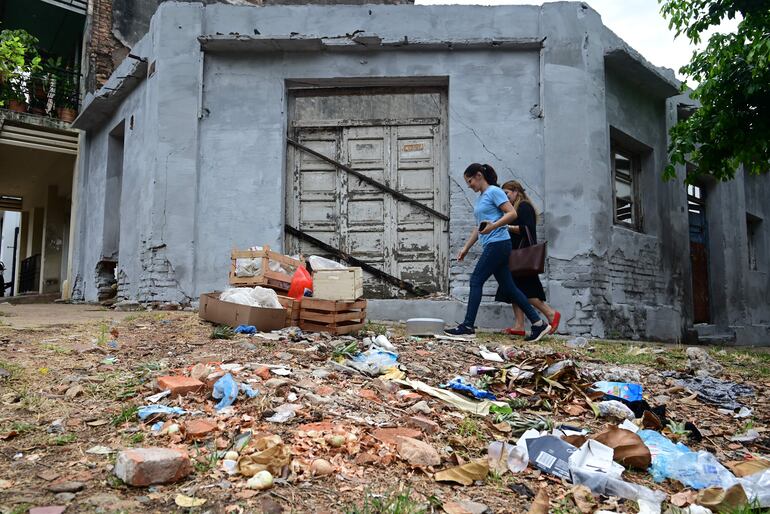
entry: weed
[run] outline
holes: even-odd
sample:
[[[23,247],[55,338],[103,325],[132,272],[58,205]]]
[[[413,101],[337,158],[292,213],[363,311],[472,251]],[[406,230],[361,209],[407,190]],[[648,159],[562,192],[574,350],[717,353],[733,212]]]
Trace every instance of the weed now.
[[[348,357],[351,357],[359,352],[358,341],[354,341],[346,344],[342,343],[337,345],[333,350],[331,356],[332,360],[339,361],[343,360]]]
[[[66,355],[71,353],[71,350],[63,347],[59,345],[49,343],[47,344],[43,344],[41,345],[44,350],[51,351],[60,354]]]
[[[113,474],[108,474],[106,481],[108,487],[115,489],[124,489],[127,487],[123,481],[119,478]]]
[[[31,424],[23,422],[15,421],[17,422],[12,422],[8,428],[1,431],[6,432],[11,431],[20,433],[21,435],[34,430],[35,426]]]
[[[376,335],[387,335],[387,326],[382,324],[374,323],[371,321],[367,321],[361,330],[362,333],[372,332]]]
[[[22,504],[17,504],[12,510],[8,511],[8,514],[27,514],[27,513],[32,506],[32,504],[26,503],[20,503]]]
[[[344,509],[345,514],[425,514],[433,512],[437,512],[438,502],[432,497],[428,498],[428,504],[415,500],[408,489],[403,491],[391,491],[381,494],[365,493],[363,504],[349,507]]]
[[[139,444],[143,442],[145,437],[143,433],[139,432],[132,434],[129,438],[130,443],[133,444]]]
[[[458,432],[461,437],[471,437],[479,439],[483,439],[484,432],[479,422],[470,416],[466,416],[458,428]]]
[[[202,474],[207,472],[212,469],[215,469],[218,461],[218,453],[214,451],[210,453],[205,453],[200,450],[196,443],[195,447],[196,451],[196,455],[193,461],[194,468],[196,472]]]
[[[581,512],[574,504],[571,499],[567,498],[562,498],[554,508],[550,510],[550,514],[580,514]]]
[[[138,410],[138,406],[127,406],[129,407],[124,407],[120,413],[112,417],[111,422],[113,426],[119,426],[127,422],[132,420],[136,417]]]
[[[108,340],[107,336],[109,327],[106,322],[101,322],[99,329],[99,334],[97,338],[97,346],[101,347],[105,346]]]
[[[10,374],[6,379],[6,380],[10,381],[19,379],[23,374],[24,368],[16,364],[4,361],[0,361],[0,367]]]
[[[77,435],[72,433],[68,434],[65,434],[57,436],[53,439],[53,443],[58,446],[62,446],[73,442],[77,439]]]
[[[224,325],[219,325],[213,328],[210,339],[232,339],[234,335],[233,329],[231,327]]]

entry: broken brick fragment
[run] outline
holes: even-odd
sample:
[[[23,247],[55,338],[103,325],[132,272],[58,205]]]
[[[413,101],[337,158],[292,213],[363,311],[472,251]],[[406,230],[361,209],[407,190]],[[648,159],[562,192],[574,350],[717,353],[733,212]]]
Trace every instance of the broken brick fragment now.
[[[430,419],[420,416],[412,416],[407,419],[407,424],[417,428],[428,434],[434,434],[440,431],[440,427],[437,423]]]
[[[185,424],[185,433],[187,438],[192,439],[204,439],[214,432],[217,428],[215,424],[202,420],[193,420]]]
[[[157,378],[158,387],[162,390],[171,390],[171,397],[174,397],[187,394],[191,392],[198,392],[204,387],[203,383],[197,379],[181,375],[177,375],[173,376],[163,376]]]
[[[163,448],[135,448],[120,452],[115,463],[114,474],[129,485],[142,487],[154,484],[161,484],[175,482],[189,475],[192,471],[192,466],[188,455],[184,450]]]

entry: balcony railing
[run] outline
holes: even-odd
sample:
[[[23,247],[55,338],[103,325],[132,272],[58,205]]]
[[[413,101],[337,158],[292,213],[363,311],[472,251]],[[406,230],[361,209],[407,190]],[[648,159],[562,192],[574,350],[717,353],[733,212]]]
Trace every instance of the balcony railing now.
[[[18,112],[28,112],[34,114],[56,118],[66,122],[71,122],[76,116],[80,106],[80,73],[66,69],[50,68],[40,72],[35,72],[3,82],[0,86],[5,108]]]

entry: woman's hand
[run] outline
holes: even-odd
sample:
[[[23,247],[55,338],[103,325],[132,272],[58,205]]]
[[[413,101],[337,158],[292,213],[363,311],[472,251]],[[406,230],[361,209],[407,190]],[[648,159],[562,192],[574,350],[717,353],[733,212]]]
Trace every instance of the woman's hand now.
[[[468,249],[465,247],[463,247],[458,254],[457,259],[459,261],[463,261],[468,252]]]
[[[484,224],[484,228],[479,230],[479,233],[485,235],[490,233],[497,228],[495,224],[496,223],[494,223],[490,221],[486,221],[481,223]]]

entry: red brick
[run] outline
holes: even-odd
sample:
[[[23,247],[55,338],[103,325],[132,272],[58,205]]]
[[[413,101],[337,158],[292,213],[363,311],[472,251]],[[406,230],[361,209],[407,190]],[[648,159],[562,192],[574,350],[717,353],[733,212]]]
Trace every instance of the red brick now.
[[[171,397],[175,397],[180,395],[184,395],[191,392],[198,392],[205,386],[202,382],[194,378],[178,375],[180,376],[163,376],[158,378],[157,381],[158,385],[161,390],[171,390]]]
[[[175,482],[187,476],[192,472],[192,468],[189,457],[184,450],[163,448],[136,448],[120,452],[115,463],[114,474],[126,483],[133,486],[145,486]]]
[[[407,419],[407,423],[409,426],[413,426],[419,429],[428,434],[434,434],[440,431],[440,426],[435,422],[427,418],[420,416],[412,416]]]
[[[185,424],[185,433],[187,438],[194,439],[204,439],[217,430],[216,425],[203,420],[193,420]]]
[[[389,444],[397,444],[399,437],[419,438],[423,434],[418,430],[407,428],[382,428],[384,429],[379,429],[372,432],[372,436],[376,439]]]
[[[370,389],[361,389],[359,392],[359,396],[361,397],[377,403],[381,403],[381,399],[377,396],[376,392]]]

